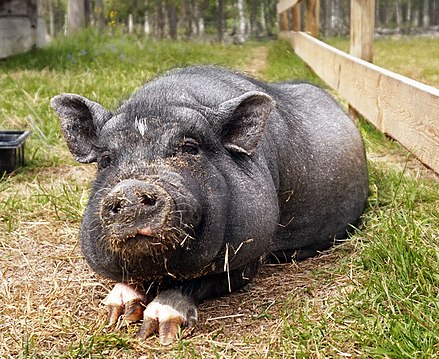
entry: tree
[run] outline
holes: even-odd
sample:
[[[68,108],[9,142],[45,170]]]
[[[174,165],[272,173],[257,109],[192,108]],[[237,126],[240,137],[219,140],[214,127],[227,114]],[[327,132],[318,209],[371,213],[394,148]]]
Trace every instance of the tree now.
[[[398,32],[401,31],[402,27],[402,21],[403,21],[402,17],[401,0],[396,0],[395,3],[396,18],[396,22],[397,26],[396,29]]]
[[[104,5],[103,0],[97,0],[95,5],[94,12],[98,29],[100,30],[98,31],[103,31],[103,30],[105,26],[105,9]]]
[[[253,37],[257,36],[257,1],[255,0],[250,0],[249,3],[249,8],[250,12],[249,16],[250,28],[250,33]]]
[[[85,0],[68,0],[68,4],[67,19],[68,17],[67,28],[68,32],[74,32],[79,30],[85,27],[86,23],[86,19],[85,15],[86,7]]]
[[[225,22],[224,11],[224,0],[217,0],[217,38],[218,42],[223,42],[224,38],[224,26]]]
[[[66,10],[67,10],[67,27],[70,32],[87,26],[89,17],[100,31],[105,31],[105,24],[110,23],[114,26],[126,26],[131,13],[134,24],[134,29],[144,25],[144,33],[158,39],[166,37],[173,39],[183,38],[187,39],[202,38],[208,34],[216,34],[217,40],[221,42],[228,40],[226,27],[232,23],[236,42],[241,44],[250,36],[270,35],[276,32],[277,15],[276,6],[279,0],[38,0],[46,16],[52,36],[65,28]],[[376,19],[377,29],[381,32],[407,32],[420,27],[429,27],[439,24],[439,0],[376,0]],[[320,28],[325,36],[346,35],[349,31],[349,17],[351,0],[321,0]]]
[[[238,0],[236,1],[236,5],[238,12],[238,21],[237,38],[237,42],[240,43],[244,43],[246,39],[246,20],[244,10],[244,0]]]
[[[429,5],[430,1],[428,0],[424,0],[423,3],[422,23],[423,27],[425,27],[431,26],[430,25],[430,20],[429,9]]]
[[[174,40],[178,39],[177,38],[177,22],[178,20],[177,15],[177,11],[175,3],[173,0],[166,0],[166,5],[168,21],[169,37]]]

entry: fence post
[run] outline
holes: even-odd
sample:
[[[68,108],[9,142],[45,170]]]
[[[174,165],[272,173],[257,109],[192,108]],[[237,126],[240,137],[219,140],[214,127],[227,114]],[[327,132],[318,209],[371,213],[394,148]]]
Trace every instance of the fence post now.
[[[350,19],[351,17],[350,34],[350,54],[361,59],[369,62],[373,62],[373,45],[375,26],[375,4],[376,0],[351,0],[351,12]],[[350,105],[349,106],[348,111],[351,118],[357,118],[359,113]]]
[[[373,62],[373,45],[375,26],[375,0],[351,0],[351,15],[350,38],[350,54],[369,62]]]
[[[292,31],[301,31],[301,7],[300,9],[301,4],[300,2],[291,8],[292,22]]]
[[[320,5],[320,1],[318,0],[307,0],[306,3],[306,31],[310,33],[312,36],[317,38],[319,34],[319,23]]]
[[[288,15],[286,11],[282,11],[284,12],[280,13],[280,30],[283,31],[288,31]]]

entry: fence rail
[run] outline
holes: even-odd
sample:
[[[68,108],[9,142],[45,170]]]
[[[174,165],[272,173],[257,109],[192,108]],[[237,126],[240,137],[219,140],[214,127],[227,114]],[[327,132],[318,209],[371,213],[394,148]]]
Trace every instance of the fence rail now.
[[[350,103],[351,106],[384,133],[395,139],[414,154],[422,162],[439,174],[439,90],[435,88],[382,68],[336,49],[303,32],[291,31],[281,31],[279,36],[289,40],[297,55],[303,59],[313,70],[320,77]],[[297,5],[298,1],[291,1],[284,0],[277,8],[289,10],[287,3]]]

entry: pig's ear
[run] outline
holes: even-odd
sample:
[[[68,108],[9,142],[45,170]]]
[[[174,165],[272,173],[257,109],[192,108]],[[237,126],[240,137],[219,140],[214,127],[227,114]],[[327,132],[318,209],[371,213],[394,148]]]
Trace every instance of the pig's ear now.
[[[97,157],[96,148],[95,144],[97,143],[99,132],[103,124],[111,117],[111,113],[98,103],[89,100],[81,96],[73,94],[60,94],[51,99],[51,105],[59,117],[63,133],[70,151],[78,162],[88,163],[96,161]]]
[[[244,94],[236,98],[226,101],[219,106],[219,116],[223,119],[222,136],[222,142],[224,147],[229,151],[233,153],[243,153],[250,155],[253,153],[262,137],[267,126],[269,116],[275,105],[274,100],[266,94],[261,92],[252,91]]]

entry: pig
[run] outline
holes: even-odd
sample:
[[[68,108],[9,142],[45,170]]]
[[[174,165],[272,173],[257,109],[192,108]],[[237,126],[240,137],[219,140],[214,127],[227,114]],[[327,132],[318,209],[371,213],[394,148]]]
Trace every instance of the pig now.
[[[232,70],[214,66],[194,66],[170,71],[145,84],[112,112],[96,102],[75,94],[59,94],[50,101],[59,118],[62,131],[69,149],[77,161],[84,163],[97,162],[97,172],[80,228],[80,241],[84,258],[95,272],[117,283],[106,299],[109,325],[113,326],[122,319],[128,323],[142,321],[138,336],[143,339],[158,332],[161,344],[169,344],[176,340],[179,328],[193,328],[197,321],[199,303],[205,299],[220,296],[243,287],[250,282],[263,262],[300,260],[313,256],[345,238],[362,213],[368,193],[368,178],[364,146],[358,129],[335,100],[324,90],[311,84],[298,82],[266,83]]]

